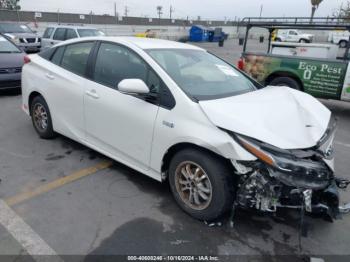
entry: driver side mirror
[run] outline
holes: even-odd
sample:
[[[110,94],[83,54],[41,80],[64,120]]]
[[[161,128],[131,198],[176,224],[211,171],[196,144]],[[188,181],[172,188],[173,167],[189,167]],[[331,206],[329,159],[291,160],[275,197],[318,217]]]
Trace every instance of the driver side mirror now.
[[[118,85],[118,90],[123,93],[128,94],[133,94],[131,95],[140,94],[149,94],[150,92],[149,88],[145,83],[145,82],[139,79],[123,79]]]

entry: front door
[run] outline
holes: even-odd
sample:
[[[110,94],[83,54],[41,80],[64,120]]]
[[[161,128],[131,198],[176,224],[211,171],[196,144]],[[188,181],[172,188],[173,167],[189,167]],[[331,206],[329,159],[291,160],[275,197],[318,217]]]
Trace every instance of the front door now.
[[[89,144],[108,153],[116,159],[128,164],[139,167],[144,170],[149,169],[150,156],[153,137],[153,130],[159,107],[157,101],[147,101],[138,97],[121,93],[117,89],[118,83],[124,79],[140,79],[147,83],[149,82],[150,68],[136,53],[123,46],[111,43],[101,43],[97,53],[95,66],[92,73],[92,80],[88,80],[85,87],[84,104],[86,127],[86,139]],[[155,87],[154,92],[158,92]]]

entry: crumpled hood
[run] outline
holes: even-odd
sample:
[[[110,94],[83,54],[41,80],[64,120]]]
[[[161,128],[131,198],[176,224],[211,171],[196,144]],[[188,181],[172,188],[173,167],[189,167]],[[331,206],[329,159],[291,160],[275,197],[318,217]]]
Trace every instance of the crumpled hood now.
[[[218,127],[257,139],[282,149],[299,149],[314,147],[326,131],[332,113],[316,99],[309,95],[292,89],[287,87],[273,87],[269,86],[260,90],[236,96],[220,99],[199,102],[200,106],[211,121]]]

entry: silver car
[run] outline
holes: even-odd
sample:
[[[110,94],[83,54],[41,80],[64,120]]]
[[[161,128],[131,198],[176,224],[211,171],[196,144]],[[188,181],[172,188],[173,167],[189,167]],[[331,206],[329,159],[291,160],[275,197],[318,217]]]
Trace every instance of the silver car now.
[[[26,52],[39,52],[41,49],[41,38],[26,25],[22,24],[10,23],[5,23],[7,22],[3,23],[0,23],[0,33],[4,34],[6,36],[15,44],[21,49]]]

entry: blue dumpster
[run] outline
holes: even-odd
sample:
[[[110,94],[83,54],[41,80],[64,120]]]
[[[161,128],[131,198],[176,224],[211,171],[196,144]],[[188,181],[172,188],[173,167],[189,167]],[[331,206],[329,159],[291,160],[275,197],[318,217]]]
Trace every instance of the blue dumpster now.
[[[199,25],[195,25],[191,27],[190,31],[190,35],[189,40],[192,42],[198,42],[209,41],[209,32],[213,30],[204,26]]]

